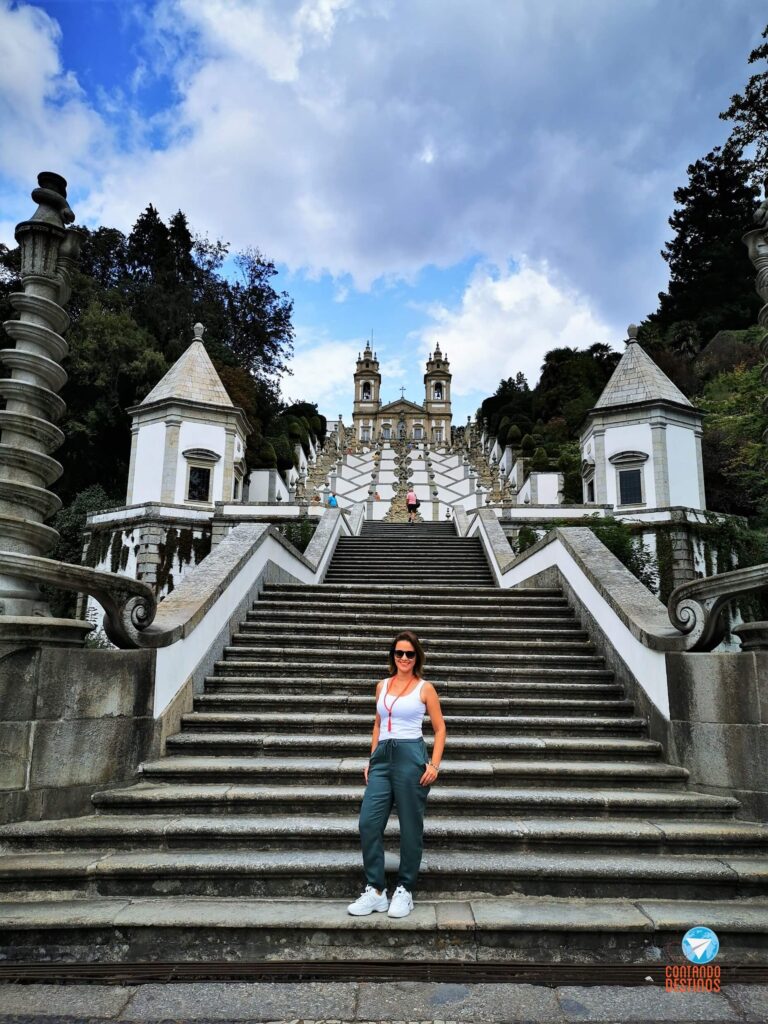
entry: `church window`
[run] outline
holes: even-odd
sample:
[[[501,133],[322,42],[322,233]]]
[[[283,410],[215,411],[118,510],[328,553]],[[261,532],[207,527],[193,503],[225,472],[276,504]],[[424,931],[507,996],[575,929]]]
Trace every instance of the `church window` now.
[[[383,425],[382,432],[384,440],[389,440],[391,436],[391,428],[389,424]]]
[[[371,398],[371,386],[369,382],[365,382],[362,386],[362,401],[369,401]]]
[[[422,426],[418,425],[414,427],[413,436],[415,440],[421,440],[423,437],[423,430]]]
[[[442,400],[443,396],[443,391],[441,382],[434,385],[434,396],[435,400]]]
[[[233,500],[238,502],[240,493],[240,479],[236,476],[234,480],[233,487]]]
[[[361,426],[361,441],[366,442],[370,440],[370,426]]]
[[[587,503],[595,503],[595,486],[594,477],[587,482]]]
[[[619,489],[619,505],[643,504],[642,481],[642,469],[626,469],[618,471]]]
[[[437,443],[441,443],[443,440],[443,431],[442,427],[435,427],[433,430],[434,441]]]
[[[206,503],[210,501],[211,468],[206,467],[190,465],[189,470],[187,497],[187,501]]]
[[[643,464],[649,459],[647,453],[640,451],[621,451],[609,456],[609,462],[615,467],[616,475],[616,486],[619,506],[636,505],[645,504]]]

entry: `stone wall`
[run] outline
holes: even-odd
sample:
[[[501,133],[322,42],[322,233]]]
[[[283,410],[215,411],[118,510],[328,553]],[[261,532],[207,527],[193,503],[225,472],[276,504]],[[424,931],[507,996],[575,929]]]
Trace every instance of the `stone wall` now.
[[[737,817],[768,822],[768,652],[730,654],[667,654],[671,723],[670,758],[690,771],[690,784],[695,788],[712,794],[732,796],[742,803]]]
[[[158,726],[153,717],[155,652],[151,651],[123,651],[43,647],[6,647],[0,648],[0,822],[66,817],[91,811],[90,797],[94,790],[133,781],[138,763],[159,753]]]

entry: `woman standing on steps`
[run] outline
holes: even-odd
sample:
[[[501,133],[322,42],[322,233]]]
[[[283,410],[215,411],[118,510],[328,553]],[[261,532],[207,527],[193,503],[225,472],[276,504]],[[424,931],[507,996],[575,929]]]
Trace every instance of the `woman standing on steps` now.
[[[347,908],[350,915],[361,916],[388,910],[388,916],[398,918],[407,916],[413,908],[413,892],[420,866],[423,846],[423,819],[430,785],[437,779],[445,743],[446,729],[437,693],[433,685],[421,677],[425,657],[422,645],[413,631],[407,630],[396,635],[389,652],[390,677],[379,682],[376,689],[376,715],[373,729],[370,761],[364,770],[366,788],[359,820],[366,884],[365,892]],[[394,803],[397,810],[400,827],[400,860],[397,885],[389,906],[386,891],[383,834]],[[425,707],[434,731],[434,745],[430,761],[422,732]]]

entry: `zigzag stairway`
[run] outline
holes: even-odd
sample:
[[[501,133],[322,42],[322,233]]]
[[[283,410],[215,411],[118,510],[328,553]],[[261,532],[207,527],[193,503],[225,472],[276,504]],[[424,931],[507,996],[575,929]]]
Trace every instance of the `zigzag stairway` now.
[[[653,961],[692,924],[709,924],[720,934],[723,962],[764,955],[768,922],[767,828],[739,820],[736,801],[691,791],[682,768],[667,763],[559,590],[500,590],[494,586],[479,540],[458,538],[450,524],[366,524],[360,537],[341,539],[323,586],[270,585],[241,625],[161,760],[143,764],[136,785],[94,793],[94,814],[70,820],[20,823],[0,828],[0,955],[12,959],[180,959],[449,957],[468,960]],[[407,626],[422,635],[428,652],[427,675],[438,686],[449,731],[444,767],[429,797],[424,864],[415,912],[407,919],[349,918],[344,908],[362,886],[357,819],[373,712],[374,682],[386,672],[386,650],[395,632]],[[397,821],[390,826],[390,867],[396,863]]]

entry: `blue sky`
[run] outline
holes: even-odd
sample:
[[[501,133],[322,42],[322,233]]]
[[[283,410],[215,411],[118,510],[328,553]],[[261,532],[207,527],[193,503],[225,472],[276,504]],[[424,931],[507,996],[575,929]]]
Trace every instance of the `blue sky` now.
[[[279,284],[294,297],[297,338],[294,376],[283,383],[285,396],[313,400],[328,416],[350,415],[353,359],[371,332],[384,369],[383,397],[422,397],[423,361],[437,340],[452,359],[455,420],[460,423],[503,378],[522,370],[533,384],[545,351],[556,345],[621,344],[626,324],[650,313],[667,276],[658,251],[668,234],[667,219],[687,165],[725,139],[729,127],[716,116],[747,80],[746,54],[758,42],[767,14],[754,0],[388,0],[44,0],[32,4],[0,0],[0,240],[11,241],[14,223],[30,213],[29,190],[39,169],[56,170],[68,177],[73,208],[82,222],[128,228],[150,201],[167,217],[181,207],[197,231],[264,251],[280,268]]]

